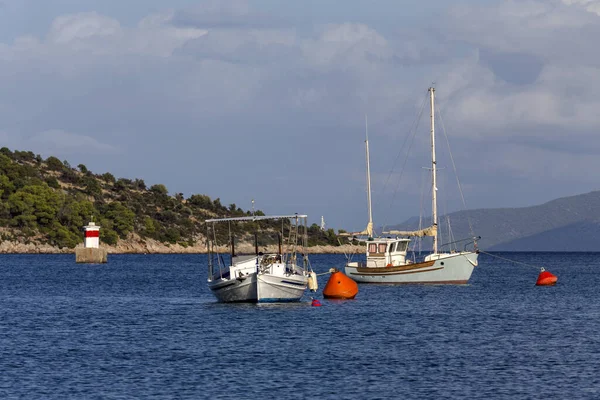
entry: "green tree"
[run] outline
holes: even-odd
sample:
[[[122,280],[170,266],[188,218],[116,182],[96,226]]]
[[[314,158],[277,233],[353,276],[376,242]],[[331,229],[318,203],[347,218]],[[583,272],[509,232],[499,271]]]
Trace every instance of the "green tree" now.
[[[116,180],[114,176],[110,173],[107,172],[107,173],[102,174],[101,177],[104,181],[108,183],[112,183],[114,184]]]
[[[46,158],[46,162],[47,166],[50,170],[61,171],[64,169],[64,164],[57,158],[53,156]]]
[[[53,176],[50,176],[45,179],[46,184],[50,187],[56,189],[60,189],[60,185],[57,179]]]
[[[120,202],[113,202],[108,204],[107,209],[105,216],[113,222],[113,228],[118,234],[121,238],[125,238],[128,234],[134,230],[134,225],[135,215],[133,211],[132,211]]]
[[[87,168],[84,164],[80,164],[77,166],[81,173],[86,174],[89,172]]]
[[[64,226],[57,222],[54,222],[48,231],[47,235],[51,243],[60,247],[74,248],[77,244],[81,243],[82,239],[81,235],[68,229]]]
[[[92,176],[86,176],[83,181],[84,183],[85,189],[85,193],[86,193],[92,196],[98,196],[102,194],[102,188],[98,181]]]
[[[180,240],[181,236],[181,235],[180,231],[176,228],[167,228],[165,232],[164,237],[164,241],[174,244],[176,243]]]
[[[213,203],[210,197],[205,195],[195,194],[196,195],[192,195],[188,200],[188,203],[195,206],[205,209],[212,209],[213,207]]]
[[[128,185],[125,179],[121,178],[115,182],[115,183],[113,187],[115,191],[120,192],[122,192],[128,189]]]
[[[62,205],[62,198],[54,191],[45,184],[43,185],[27,186],[10,195],[7,202],[10,211],[13,216],[13,224],[17,226],[28,227],[36,227],[38,224],[42,226],[48,226],[57,218],[58,212]]]
[[[138,190],[146,190],[146,185],[143,179],[135,179],[133,183],[134,188],[135,188]]]
[[[70,183],[75,185],[79,185],[81,181],[80,177],[74,170],[70,169],[64,169],[61,175],[61,180],[65,182],[66,183]]]
[[[92,203],[87,200],[83,200],[79,201],[71,201],[64,205],[59,214],[59,221],[74,232],[79,232],[83,226],[87,224],[96,212]]]
[[[152,218],[148,216],[147,215],[144,219],[144,231],[146,235],[153,237],[157,232],[160,228],[160,224]]]
[[[15,189],[14,185],[6,175],[2,174],[0,174],[0,198],[4,198],[8,197],[11,193],[13,193]]]
[[[158,195],[165,195],[165,197],[168,193],[168,191],[165,185],[161,184],[155,184],[150,187],[150,191]]]
[[[113,230],[105,227],[100,230],[100,240],[104,243],[108,244],[109,245],[115,245],[117,244],[119,239],[119,235]]]

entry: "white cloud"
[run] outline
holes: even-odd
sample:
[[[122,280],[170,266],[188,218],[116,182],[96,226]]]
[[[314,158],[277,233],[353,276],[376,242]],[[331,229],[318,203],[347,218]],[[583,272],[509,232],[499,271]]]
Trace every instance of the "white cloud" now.
[[[563,177],[575,169],[566,160],[600,145],[592,134],[600,127],[594,113],[600,106],[597,95],[600,90],[600,58],[593,39],[600,33],[595,6],[600,2],[528,0],[452,6],[446,15],[438,15],[436,28],[403,27],[386,31],[373,23],[336,21],[320,26],[283,20],[254,11],[248,2],[208,2],[189,10],[168,10],[147,16],[136,24],[121,23],[118,18],[93,12],[67,15],[56,18],[45,36],[24,35],[11,43],[0,44],[0,129],[4,142],[47,154],[105,154],[114,168],[141,168],[127,172],[159,181],[162,172],[175,191],[204,191],[240,202],[242,186],[221,195],[223,178],[198,166],[199,157],[207,165],[224,165],[227,174],[234,176],[251,164],[255,170],[248,180],[248,191],[266,189],[264,178],[276,168],[279,175],[300,178],[313,174],[330,181],[331,199],[354,183],[352,175],[362,176],[363,114],[369,114],[374,150],[374,176],[386,172],[414,118],[429,84],[436,82],[438,100],[450,135],[458,139],[467,170],[461,175],[478,177],[482,169],[494,174],[501,168],[518,177],[530,165],[512,155],[530,153],[530,162],[549,167],[556,154],[565,165],[549,169]],[[264,161],[263,153],[286,154],[285,162]],[[304,156],[312,160],[307,167],[297,165]],[[568,145],[585,139],[587,148]],[[419,171],[407,181],[421,182]],[[132,153],[118,152],[115,142]],[[291,144],[302,149],[291,155]],[[586,155],[586,168],[595,162]]]
[[[95,37],[105,37],[118,35],[122,33],[121,26],[117,20],[91,12],[93,13],[85,13],[61,16],[54,20],[48,34],[48,40],[57,43],[68,43],[77,40],[83,40]]]
[[[582,7],[589,12],[594,13],[600,16],[600,1],[598,0],[562,0],[563,4],[578,6]]]
[[[100,155],[113,154],[121,150],[113,146],[103,143],[96,139],[89,136],[76,134],[59,130],[49,130],[37,134],[27,139],[21,143],[28,150],[30,149],[36,152],[47,155],[65,156],[82,155]]]

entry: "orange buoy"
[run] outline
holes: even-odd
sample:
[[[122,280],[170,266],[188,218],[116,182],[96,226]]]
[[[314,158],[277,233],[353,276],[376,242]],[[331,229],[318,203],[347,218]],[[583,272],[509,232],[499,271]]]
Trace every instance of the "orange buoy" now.
[[[358,287],[357,283],[335,268],[323,291],[324,298],[337,299],[353,299],[358,292]]]
[[[537,280],[536,285],[539,286],[548,286],[555,285],[557,282],[557,277],[551,273],[542,268]]]

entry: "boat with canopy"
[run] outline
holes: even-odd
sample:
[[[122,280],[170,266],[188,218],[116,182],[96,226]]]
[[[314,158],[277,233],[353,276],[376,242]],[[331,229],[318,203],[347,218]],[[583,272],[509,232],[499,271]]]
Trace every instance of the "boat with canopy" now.
[[[257,303],[290,302],[299,301],[303,296],[308,286],[316,291],[316,275],[312,270],[305,250],[308,238],[307,215],[258,216],[214,219],[206,220],[207,228],[208,268],[208,287],[220,302],[252,302]],[[253,223],[257,228],[262,221],[265,225],[264,234],[268,236],[278,235],[277,251],[265,252],[259,251],[258,228],[254,235],[254,254],[237,254],[234,233],[235,224],[244,223]],[[224,235],[217,227],[227,225],[230,254],[223,254],[217,243],[217,238]],[[275,228],[275,221],[281,222],[281,227]]]

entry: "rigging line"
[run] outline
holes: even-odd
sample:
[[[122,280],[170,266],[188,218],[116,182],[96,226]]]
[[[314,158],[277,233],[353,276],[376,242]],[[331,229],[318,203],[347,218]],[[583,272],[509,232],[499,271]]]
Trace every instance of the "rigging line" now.
[[[445,215],[445,210],[441,217],[439,214],[437,220],[435,223],[438,227],[438,239],[439,243],[443,243],[444,231],[444,225],[442,219],[444,213]],[[442,188],[441,193],[445,193],[444,188],[444,182],[443,175],[441,172],[441,168],[436,168],[438,176],[437,177],[437,183],[436,188]],[[440,197],[445,200],[448,198],[445,196],[438,196],[438,213],[441,208],[446,209],[446,205],[445,201],[441,201]],[[436,189],[431,189],[434,190]],[[441,207],[440,205],[441,202]]]
[[[425,169],[422,170],[421,189],[421,194],[419,214],[419,225],[418,229],[421,230],[423,229],[423,218],[425,211],[425,185],[426,181],[427,173]],[[418,247],[419,255],[420,256],[422,252],[423,237],[418,237],[417,239],[418,243]]]
[[[480,250],[479,251],[479,252],[490,256],[517,264],[519,264],[535,268],[539,268],[543,269],[543,267],[540,267],[535,265],[522,262],[506,258],[496,255]]]
[[[398,179],[398,184],[395,189],[390,204],[389,209],[392,209],[397,193],[399,189],[401,179],[403,175],[405,168],[416,134],[427,99],[426,95],[422,103],[421,108],[415,120],[414,120],[411,128],[412,132],[412,137],[410,134],[410,130],[403,143],[401,147],[403,149],[406,145],[409,138],[411,139],[404,160],[402,167],[400,171],[400,175]],[[386,180],[383,187],[381,192],[384,193],[388,183],[395,168],[396,164],[402,153],[402,150],[398,152],[398,153]],[[382,233],[385,229],[386,225],[383,225]]]
[[[451,150],[448,137],[445,128],[441,112],[439,105],[437,108],[437,112],[442,126],[442,130],[444,134],[449,152],[450,157],[460,194],[463,205],[463,209],[466,213],[468,223],[470,231],[471,236],[474,236],[474,232],[470,216],[466,211],[467,211],[466,203],[463,192],[459,177]]]
[[[452,243],[455,242],[455,238],[451,228],[450,219],[449,215],[446,215],[448,231],[449,239],[451,241],[449,245],[449,250],[452,251]],[[456,246],[454,244],[454,250],[456,250]]]
[[[441,220],[444,216],[446,219],[446,224],[448,238],[448,242],[451,243],[454,239],[450,223],[450,219],[448,209],[449,209],[448,204],[448,196],[443,195],[443,200],[442,206],[443,210],[443,215],[440,219],[439,227],[440,225],[440,231],[442,231],[442,226],[445,224],[442,224]],[[445,178],[445,167],[444,172],[440,173],[439,184],[442,188],[442,193],[447,193],[447,190]],[[443,169],[438,169],[439,171]],[[448,248],[451,250],[451,247]]]

